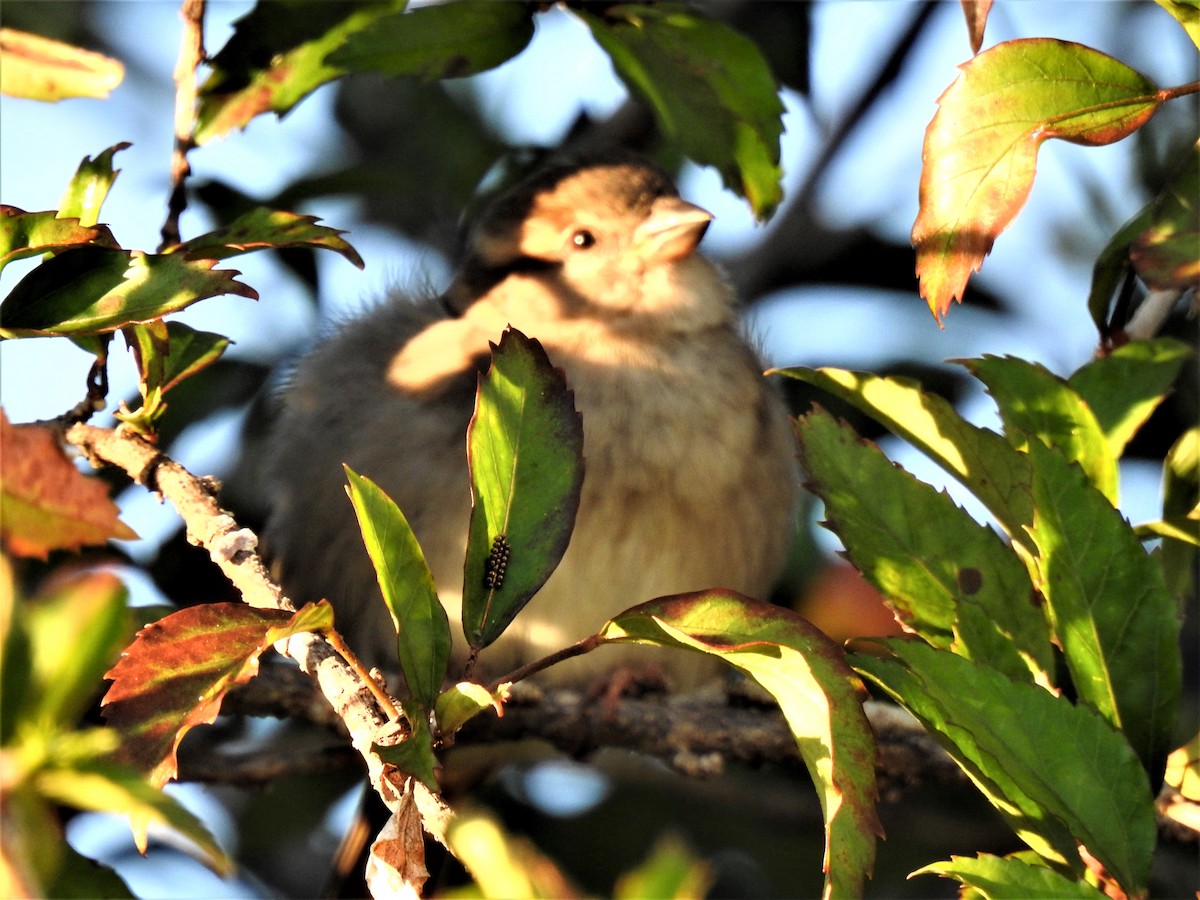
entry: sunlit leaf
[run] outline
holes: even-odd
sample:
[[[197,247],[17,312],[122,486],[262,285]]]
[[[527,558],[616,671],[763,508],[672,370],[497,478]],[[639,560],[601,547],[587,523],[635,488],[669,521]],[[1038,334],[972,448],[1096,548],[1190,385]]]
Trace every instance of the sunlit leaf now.
[[[423,820],[412,790],[413,780],[407,779],[397,807],[393,809],[389,819],[371,845],[365,875],[367,886],[371,897],[420,897],[429,874],[426,864]]]
[[[891,657],[856,654],[852,665],[916,716],[951,755],[1026,843],[1049,861],[1083,874],[1084,867],[1077,850],[1077,840],[1104,865],[1132,897],[1147,884],[1156,835],[1153,799],[1138,760],[1126,740],[1089,708],[1076,706],[1038,686],[1013,681],[1002,674],[916,640],[890,639],[871,642],[885,649]]]
[[[105,55],[36,35],[0,27],[0,93],[10,96],[52,102],[75,97],[105,98],[122,80],[125,71],[122,63]]]
[[[221,260],[255,250],[295,247],[321,248],[336,251],[360,269],[364,266],[362,259],[351,245],[341,238],[343,231],[319,225],[316,217],[258,207],[238,217],[226,226],[184,242],[171,251],[183,255],[190,260],[210,259]]]
[[[1027,900],[1034,897],[1044,900],[1103,900],[1106,895],[1083,880],[1072,880],[1045,866],[1033,865],[1019,859],[1000,857],[989,854],[981,854],[975,858],[955,856],[948,861],[928,864],[912,874],[934,874],[955,880],[968,887],[975,889],[983,897],[999,900]]]
[[[701,16],[677,4],[649,5],[625,4],[606,7],[601,15],[578,5],[570,10],[585,21],[597,42],[611,58],[618,76],[652,111],[662,132],[688,156],[719,171],[727,187],[746,198],[759,220],[768,218],[782,198],[780,155],[783,106],[776,81],[756,44],[723,23]]]
[[[972,53],[978,53],[982,45],[988,16],[993,0],[960,0],[966,20]]]
[[[78,218],[83,226],[95,225],[99,220],[99,213],[111,187],[120,171],[113,168],[112,162],[115,154],[130,147],[129,142],[121,142],[108,148],[94,158],[85,156],[60,200],[58,215],[65,218]]]
[[[82,245],[93,244],[117,249],[118,245],[107,226],[82,226],[77,218],[60,218],[55,211],[26,212],[15,207],[0,205],[0,272],[9,262]]]
[[[55,549],[77,550],[84,546],[102,545],[110,539],[134,540],[138,535],[117,518],[118,509],[109,498],[107,484],[80,472],[67,458],[55,434],[48,428],[30,425],[13,426],[0,409],[0,474],[0,500],[3,506],[0,530],[7,551],[20,556],[32,556],[45,559],[49,551]]]
[[[638,900],[642,898],[676,898],[680,900],[707,896],[713,881],[713,874],[709,865],[695,854],[676,836],[668,835],[658,840],[647,859],[636,868],[623,874],[616,884],[614,895],[618,900]]]
[[[1022,207],[1032,186],[1039,146],[1050,137],[1088,145],[1111,144],[1138,129],[1162,103],[1152,82],[1119,61],[1085,46],[1047,38],[1003,42],[960,66],[961,76],[939,97],[939,108],[926,131],[920,187],[920,210],[912,231],[921,293],[939,321],[953,300],[960,300],[971,273],[979,270],[995,239]]]
[[[824,502],[830,528],[837,533],[854,565],[883,593],[905,626],[935,645],[992,666],[1017,679],[1046,681],[1053,670],[1053,656],[1046,622],[1024,565],[991,529],[975,522],[945,494],[936,491],[889,461],[874,445],[862,441],[848,428],[820,410],[802,418],[796,423],[808,485]]]
[[[213,74],[201,87],[195,139],[201,144],[237,128],[244,128],[257,114],[272,111],[282,116],[319,86],[344,74],[342,69],[326,64],[325,58],[351,35],[368,27],[380,19],[403,11],[407,0],[387,2],[347,2],[316,4],[302,0],[279,1],[259,4],[234,24],[234,36],[208,61]]]
[[[826,825],[824,896],[859,896],[874,863],[876,837],[881,831],[876,812],[875,741],[861,705],[864,696],[861,682],[847,665],[842,649],[800,616],[791,611],[728,591],[715,590],[666,597],[640,604],[614,617],[600,632],[606,641],[630,641],[685,649],[717,656],[755,680],[777,700],[819,794]]]
[[[410,692],[428,711],[434,706],[449,664],[451,640],[447,615],[438,598],[432,575],[420,546],[401,510],[374,482],[356,474],[346,465],[345,470],[349,483],[347,490],[355,510],[366,547],[375,569],[382,594],[397,632],[398,657]]]
[[[195,330],[179,322],[164,322],[160,320],[146,324],[129,326],[122,330],[137,361],[139,376],[139,389],[142,405],[132,412],[123,405],[115,414],[119,420],[142,433],[154,433],[157,422],[166,409],[163,395],[182,381],[214,363],[230,344],[229,339],[221,335]]]
[[[201,299],[230,293],[257,300],[256,291],[235,279],[239,272],[214,268],[214,260],[190,261],[176,254],[152,255],[92,246],[62,252],[33,270],[13,288],[0,307],[0,336],[72,335],[108,332],[135,323],[145,323],[184,308]]]
[[[1022,528],[1034,518],[1029,487],[1031,478],[1027,458],[1009,445],[1002,436],[965,421],[944,398],[922,390],[917,382],[910,379],[828,368],[815,369],[793,368],[780,373],[820,388],[851,404],[895,434],[911,443],[964,485],[993,513],[1014,541],[1025,543],[1029,540]]]
[[[526,898],[530,900],[562,898],[566,900],[582,896],[567,880],[565,875],[527,839],[506,833],[497,822],[485,814],[467,811],[459,814],[451,821],[447,830],[448,844],[454,856],[463,864],[474,880],[481,896],[487,898]]]
[[[467,434],[473,498],[463,590],[463,628],[472,647],[483,648],[496,639],[553,572],[566,548],[573,527],[582,485],[582,423],[561,370],[553,368],[540,344],[509,327],[494,346],[491,368],[480,379],[475,411]]]
[[[1194,0],[1156,0],[1157,3],[1179,21],[1195,45],[1200,49],[1200,5]]]
[[[1175,750],[1169,755],[1165,778],[1166,783],[1178,791],[1186,799],[1200,804],[1200,733]]]
[[[429,80],[467,76],[496,67],[521,52],[534,35],[533,9],[521,3],[498,3],[493,0],[458,0],[454,2],[418,8],[404,14],[385,17],[372,27],[352,33],[342,45],[327,56],[327,64],[351,71],[375,71],[396,76],[414,76]]]
[[[1093,485],[1114,505],[1117,501],[1118,485],[1117,460],[1094,414],[1080,396],[1065,382],[1040,365],[1017,358],[986,355],[982,358],[963,362],[969,371],[986,385],[989,393],[996,401],[1008,440],[1019,450],[1026,450],[1031,439],[1037,439],[1059,451],[1067,459],[1081,466]]]
[[[183,609],[145,627],[106,676],[114,682],[102,701],[106,720],[123,734],[118,758],[146,775],[158,787],[175,777],[177,770],[176,750],[185,733],[194,726],[213,722],[228,690],[256,675],[260,654],[292,632],[316,627],[304,616],[305,610],[294,614],[279,610],[257,609],[241,603],[211,603]],[[327,603],[315,605],[328,611]],[[293,627],[294,616],[301,627]]]
[[[1036,440],[1028,448],[1034,471],[1033,494],[1037,515],[1029,533],[1037,546],[1037,578],[1078,696],[1122,732],[1141,758],[1155,789],[1170,747],[1181,692],[1180,629],[1175,603],[1166,588],[1161,568],[1146,552],[1122,515],[1087,481],[1082,471]]]
[[[490,709],[494,710],[498,716],[503,715],[503,703],[508,697],[509,684],[502,684],[494,692],[475,682],[461,682],[443,692],[438,696],[435,707],[435,718],[442,735],[451,735],[461,728],[465,723],[483,711]]]

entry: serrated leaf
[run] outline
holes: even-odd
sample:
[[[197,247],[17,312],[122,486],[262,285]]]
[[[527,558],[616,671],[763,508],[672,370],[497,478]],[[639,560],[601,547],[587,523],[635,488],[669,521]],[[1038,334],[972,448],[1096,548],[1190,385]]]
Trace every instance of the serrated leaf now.
[[[121,142],[108,148],[93,158],[85,156],[60,200],[58,215],[64,218],[79,218],[82,225],[91,226],[98,222],[100,209],[111,187],[120,171],[113,168],[112,162],[115,154],[132,146],[129,142]]]
[[[965,886],[972,888],[989,900],[1027,900],[1032,897],[1048,900],[1102,900],[1106,895],[1083,880],[1072,880],[1045,866],[1032,865],[1019,859],[1001,857],[989,854],[980,854],[975,858],[954,856],[948,861],[932,863],[917,870],[913,875],[933,874],[956,880]]]
[[[172,250],[191,260],[207,259],[220,260],[256,250],[301,247],[334,250],[361,270],[365,265],[355,249],[339,236],[347,232],[319,225],[319,217],[303,215],[259,207],[239,216],[226,226],[184,242]]]
[[[1117,461],[1094,414],[1078,394],[1064,381],[1039,364],[1016,358],[986,355],[980,359],[964,361],[963,365],[984,384],[997,404],[1008,440],[1017,450],[1026,451],[1031,438],[1036,438],[1061,452],[1065,458],[1080,465],[1093,485],[1113,504],[1117,503],[1118,484]]]
[[[7,28],[0,28],[0,93],[10,96],[52,102],[75,97],[105,98],[123,80],[124,68],[120,61],[98,53],[40,36]]]
[[[69,335],[106,333],[132,324],[149,322],[209,297],[231,294],[257,299],[257,292],[235,279],[239,272],[215,268],[212,260],[189,261],[176,254],[154,255],[90,246],[66,251],[48,260],[21,280],[0,305],[0,336]]]
[[[138,535],[117,518],[118,509],[109,498],[107,485],[80,472],[67,458],[55,434],[48,428],[31,425],[13,426],[0,408],[0,476],[0,498],[3,502],[3,516],[0,520],[0,532],[7,550],[16,555],[45,559],[51,549],[78,550],[84,546],[102,545],[110,539],[135,540]]]
[[[1130,342],[1088,363],[1070,376],[1068,384],[1088,405],[1104,433],[1112,456],[1119,457],[1128,442],[1163,400],[1184,362],[1193,351],[1184,343],[1168,338]]]
[[[830,525],[842,541],[853,564],[884,594],[904,625],[937,646],[994,667],[1016,679],[1048,681],[1053,668],[1053,653],[1044,616],[1024,565],[991,529],[976,523],[946,495],[917,480],[821,410],[800,419],[797,424],[803,468],[810,480],[809,487],[824,501]]]
[[[469,645],[484,648],[496,639],[547,580],[564,554],[573,528],[583,480],[583,427],[562,372],[552,366],[541,344],[508,327],[497,345],[492,345],[492,362],[487,374],[480,378],[475,411],[468,430],[468,452],[473,500],[464,573],[462,622]]]
[[[1155,0],[1158,4],[1179,21],[1195,45],[1200,49],[1200,6],[1193,0]]]
[[[696,14],[677,4],[649,5],[623,4],[607,7],[601,16],[573,6],[570,11],[586,23],[597,42],[611,58],[617,75],[652,111],[662,132],[688,156],[719,171],[727,187],[747,199],[759,220],[767,219],[782,199],[780,152],[783,106],[776,81],[756,44],[723,23]]]
[[[1001,43],[960,66],[961,76],[939,97],[939,108],[925,134],[918,215],[910,237],[916,248],[921,293],[939,322],[953,300],[960,300],[971,272],[978,271],[995,240],[1024,204],[1033,183],[1038,147],[1050,137],[1088,145],[1107,144],[1125,137],[1145,123],[1162,102],[1152,81],[1115,59],[1083,45],[1039,37]]]
[[[349,483],[347,490],[359,522],[364,542],[375,569],[382,594],[397,632],[398,657],[410,692],[426,710],[433,709],[449,664],[451,639],[447,615],[438,598],[432,575],[420,546],[407,521],[398,507],[375,483],[344,466]]]
[[[1070,867],[1078,876],[1085,870],[1076,848],[1078,841],[1109,870],[1130,896],[1140,893],[1148,880],[1156,833],[1154,806],[1139,761],[1124,738],[1090,709],[1076,706],[1040,687],[1013,681],[1000,673],[915,640],[891,639],[876,642],[891,654],[888,658],[859,653],[851,659],[853,666],[915,715],[945,748],[1026,843],[1054,865]]]
[[[413,76],[428,80],[468,76],[496,67],[523,51],[534,34],[533,9],[520,3],[498,3],[493,0],[458,0],[450,3],[423,7],[382,19],[370,28],[350,34],[343,44],[326,57],[327,64],[351,71],[374,71],[395,76]]]
[[[370,749],[384,762],[394,765],[406,775],[417,779],[435,793],[440,791],[435,772],[439,764],[433,749],[433,741],[426,714],[427,707],[407,700],[403,705],[405,716],[412,730],[400,743],[387,745],[376,743]]]
[[[119,247],[107,226],[83,226],[77,218],[60,218],[55,211],[26,212],[15,207],[0,204],[0,271],[12,261],[83,245],[92,244],[113,248]]]
[[[992,513],[1013,539],[1023,544],[1029,540],[1022,527],[1032,522],[1033,513],[1029,487],[1031,478],[1027,458],[1008,444],[1002,436],[966,422],[945,399],[922,390],[915,380],[830,368],[812,369],[798,368],[777,370],[783,374],[825,390],[857,408],[892,432],[915,446],[971,491]]]
[[[402,12],[407,0],[388,2],[347,2],[320,4],[294,0],[259,4],[235,23],[234,35],[220,51],[208,61],[213,75],[201,86],[195,140],[201,144],[237,128],[244,128],[255,116],[271,110],[282,116],[319,86],[344,74],[343,70],[325,63],[327,55],[338,48],[349,36],[368,27],[381,18]]]
[[[201,822],[177,801],[146,781],[133,769],[99,760],[89,762],[78,761],[69,767],[43,769],[36,774],[32,784],[42,796],[74,808],[128,815],[133,825],[139,849],[144,853],[146,848],[146,828],[152,824],[165,826],[186,837],[202,852],[205,861],[217,874],[230,875],[235,867]]]
[[[122,330],[137,362],[139,377],[139,391],[142,401],[141,406],[130,412],[123,403],[114,416],[141,433],[154,433],[159,419],[167,407],[162,396],[184,380],[215,362],[230,344],[229,339],[221,335],[195,330],[182,323],[158,320],[144,325],[133,325]]]
[[[1122,515],[1087,481],[1082,471],[1036,440],[1028,446],[1034,473],[1033,493],[1037,515],[1029,532],[1037,548],[1036,576],[1078,697],[1123,732],[1144,763],[1153,789],[1157,789],[1172,736],[1181,691],[1180,626],[1175,603],[1166,588],[1160,566],[1148,555]]]
[[[614,617],[599,632],[606,641],[627,641],[682,648],[717,656],[755,680],[778,701],[820,797],[826,825],[824,896],[859,896],[874,863],[876,837],[881,831],[876,812],[875,741],[861,705],[864,695],[861,683],[846,664],[843,651],[810,623],[789,610],[721,589],[661,598],[640,604]]]
[[[146,626],[105,676],[114,682],[101,702],[108,723],[122,732],[122,743],[116,758],[145,774],[153,785],[160,786],[175,777],[177,770],[176,750],[185,733],[194,726],[214,721],[227,691],[257,674],[259,656],[275,642],[305,628],[295,628],[295,621],[308,628],[304,609],[294,614],[285,611],[253,608],[242,603],[213,603],[187,608]]]
[[[1129,255],[1135,271],[1150,288],[1162,290],[1200,288],[1200,158],[1200,141],[1193,146],[1180,170],[1151,205],[1150,214],[1143,230],[1134,237],[1129,248]]]

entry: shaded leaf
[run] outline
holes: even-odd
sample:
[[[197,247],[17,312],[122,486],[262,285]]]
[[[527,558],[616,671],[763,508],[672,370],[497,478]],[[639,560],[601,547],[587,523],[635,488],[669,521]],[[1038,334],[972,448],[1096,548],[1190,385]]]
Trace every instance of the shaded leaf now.
[[[85,156],[60,200],[58,215],[65,218],[79,218],[82,225],[91,226],[99,222],[99,212],[106,197],[120,170],[114,169],[112,163],[115,154],[132,146],[129,142],[121,142],[108,148],[93,158]]]
[[[1161,567],[1148,555],[1119,511],[1086,481],[1082,471],[1036,440],[1028,446],[1034,473],[1033,493],[1037,514],[1029,532],[1037,547],[1036,576],[1078,697],[1124,733],[1150,774],[1150,787],[1156,791],[1171,744],[1181,691],[1180,624],[1174,600],[1165,587]]]
[[[1119,457],[1128,442],[1163,400],[1184,362],[1193,351],[1184,343],[1168,338],[1130,342],[1086,364],[1070,376],[1068,384],[1088,405],[1104,433],[1112,456]]]
[[[234,35],[209,62],[213,74],[200,88],[200,101],[194,138],[202,144],[235,128],[244,128],[255,116],[270,111],[283,115],[319,86],[342,75],[343,70],[325,63],[325,58],[351,35],[386,16],[401,12],[407,0],[388,2],[346,2],[318,4],[297,0],[290,1],[259,4],[235,23]]]
[[[108,496],[108,487],[103,481],[82,474],[66,456],[55,433],[46,427],[29,425],[13,426],[0,409],[0,474],[0,496],[4,513],[0,523],[0,531],[7,551],[19,556],[33,556],[44,560],[52,549],[78,550],[84,546],[102,545],[110,539],[135,540],[138,535],[117,518],[118,509]]]
[[[534,34],[533,9],[521,3],[498,3],[493,0],[458,0],[451,3],[423,7],[382,19],[372,27],[350,34],[343,44],[325,58],[329,65],[352,71],[376,71],[395,76],[414,76],[429,80],[469,76],[495,67],[522,52]]]
[[[14,287],[0,307],[0,336],[67,335],[104,333],[132,324],[149,322],[208,297],[231,294],[257,299],[255,290],[236,280],[237,271],[216,269],[212,260],[189,261],[176,254],[154,255],[90,246],[60,253],[31,272]]]
[[[410,692],[426,710],[433,709],[449,664],[451,641],[448,618],[438,598],[432,575],[420,546],[407,521],[397,506],[375,483],[344,466],[349,483],[347,491],[357,515],[364,542],[375,569],[382,594],[397,632],[398,657]]]
[[[10,96],[52,102],[75,97],[105,98],[123,80],[124,68],[121,62],[101,54],[40,36],[7,28],[0,28],[0,93]]]
[[[818,387],[853,405],[892,432],[915,446],[971,491],[996,517],[1012,539],[1025,544],[1029,540],[1022,528],[1033,520],[1030,486],[1031,476],[1027,457],[1013,449],[999,434],[966,422],[945,399],[922,390],[918,383],[910,379],[828,368],[815,369],[793,368],[778,371],[782,374]]]
[[[1200,288],[1200,158],[1200,141],[1192,148],[1179,172],[1152,203],[1145,227],[1131,242],[1129,255],[1136,272],[1148,286],[1156,290]]]
[[[960,0],[966,20],[972,53],[977,54],[982,46],[988,16],[993,0]]]
[[[172,250],[191,260],[209,259],[220,260],[261,249],[278,249],[292,247],[322,248],[336,251],[361,270],[365,264],[352,246],[339,236],[346,232],[317,224],[318,217],[303,215],[259,207],[239,216],[226,226],[184,242]]]
[[[1170,449],[1164,462],[1163,477],[1163,517],[1168,520],[1186,520],[1182,523],[1194,536],[1200,525],[1200,424],[1185,432]],[[1160,551],[1164,577],[1182,612],[1185,598],[1195,595],[1200,583],[1199,553],[1187,544],[1173,540],[1164,543]]]
[[[1072,880],[1045,866],[1034,865],[1018,859],[1001,857],[989,854],[980,854],[975,858],[955,856],[948,861],[932,863],[916,871],[913,875],[934,874],[953,879],[980,892],[983,897],[998,900],[1024,900],[1034,897],[1050,900],[1102,900],[1106,895],[1082,880]]]
[[[0,205],[0,272],[11,261],[57,251],[76,246],[90,244],[113,248],[119,247],[107,226],[83,226],[77,218],[61,218],[53,211],[29,213],[12,206]]]
[[[1115,233],[1098,256],[1093,267],[1088,303],[1088,309],[1094,323],[1101,335],[1108,335],[1112,330],[1107,320],[1109,308],[1113,298],[1130,268],[1129,249],[1134,239],[1147,228],[1153,212],[1153,202],[1137,213]]]
[[[804,470],[811,480],[809,487],[824,501],[832,530],[838,534],[855,566],[884,594],[902,622],[933,645],[992,666],[1019,680],[1048,679],[1054,663],[1046,622],[1024,565],[991,529],[977,523],[944,494],[919,481],[888,460],[875,446],[860,440],[848,426],[840,425],[820,410],[797,421]]]
[[[195,330],[180,322],[164,322],[160,321],[134,326],[122,330],[136,358],[139,372],[139,390],[142,400],[141,406],[132,412],[123,405],[115,414],[118,419],[143,433],[153,433],[158,420],[167,408],[162,396],[184,380],[215,362],[230,344],[229,339],[221,335]]]
[[[713,874],[708,864],[692,852],[678,836],[668,835],[658,840],[647,859],[636,868],[623,874],[615,886],[614,896],[619,900],[636,900],[640,898],[694,898],[707,896],[713,881]]]
[[[961,76],[939,97],[939,108],[926,131],[920,185],[920,210],[910,237],[916,248],[920,292],[939,321],[947,313],[951,300],[960,300],[971,272],[978,271],[996,238],[1022,207],[1032,186],[1038,148],[1050,137],[1088,145],[1111,144],[1138,129],[1162,103],[1152,82],[1114,58],[1079,44],[1044,38],[1003,42],[960,66]]]
[[[1026,451],[1032,437],[1057,450],[1067,459],[1081,466],[1093,485],[1113,504],[1117,503],[1118,484],[1117,461],[1094,414],[1083,400],[1065,381],[1038,364],[1017,358],[986,355],[980,359],[970,360],[963,363],[972,374],[984,383],[997,405],[1007,438],[1018,450]]]
[[[384,762],[394,765],[406,775],[417,779],[435,793],[439,790],[436,774],[438,762],[433,750],[433,741],[424,706],[406,700],[403,705],[404,713],[411,730],[399,743],[387,744],[374,743],[371,750]]]
[[[914,714],[946,749],[1025,842],[1054,865],[1068,866],[1079,876],[1085,869],[1076,848],[1078,841],[1109,870],[1131,896],[1140,892],[1147,883],[1156,834],[1153,800],[1137,758],[1124,738],[1089,708],[1078,707],[1038,686],[1015,682],[996,671],[915,640],[891,639],[874,642],[890,653],[890,659],[861,653],[852,657],[853,666]]]
[[[601,16],[576,6],[570,10],[587,24],[597,42],[611,58],[616,72],[634,94],[641,98],[654,114],[662,132],[688,157],[719,170],[726,186],[747,199],[759,220],[768,218],[782,198],[780,155],[783,107],[775,80],[755,43],[720,22],[696,14],[675,3],[658,6],[623,4],[607,7]]]
[[[874,863],[876,837],[881,831],[876,813],[875,740],[862,708],[863,686],[846,663],[842,649],[808,622],[789,610],[721,589],[661,598],[628,609],[605,624],[600,633],[606,641],[628,641],[688,649],[717,656],[755,680],[778,701],[820,797],[826,825],[824,896],[859,896]]]
[[[49,885],[44,896],[64,899],[73,898],[84,900],[88,898],[103,897],[109,900],[124,898],[134,900],[135,896],[124,881],[113,869],[77,852],[67,842],[62,841],[62,863],[54,879]]]
[[[475,411],[468,430],[468,451],[473,497],[463,588],[463,629],[470,646],[484,648],[498,637],[552,573],[566,549],[575,520],[583,479],[583,426],[562,372],[552,366],[541,344],[508,327],[492,350],[492,362],[487,373],[480,378]]]
[[[176,750],[185,733],[193,726],[214,721],[227,690],[257,674],[259,656],[276,641],[305,628],[290,628],[295,620],[312,627],[303,617],[306,610],[294,614],[278,610],[258,609],[239,603],[215,603],[183,609],[145,627],[105,677],[114,681],[102,701],[107,722],[122,732],[122,744],[116,757],[144,774],[158,787],[175,777],[177,770]],[[328,604],[323,602],[315,605],[328,616]]]

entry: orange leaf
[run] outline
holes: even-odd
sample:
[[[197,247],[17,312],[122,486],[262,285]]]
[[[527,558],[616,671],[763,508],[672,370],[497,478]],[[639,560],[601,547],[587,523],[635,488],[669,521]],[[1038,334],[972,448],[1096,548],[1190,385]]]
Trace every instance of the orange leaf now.
[[[26,425],[14,426],[0,409],[0,501],[4,507],[0,530],[5,546],[13,555],[46,558],[49,551],[57,549],[77,550],[86,545],[101,545],[111,538],[137,540],[137,534],[118,519],[118,509],[108,496],[106,484],[79,472],[65,455],[53,431],[41,426]]]
[[[995,239],[1022,207],[1032,186],[1039,146],[1050,137],[1093,146],[1114,142],[1137,130],[1157,109],[1163,99],[1148,79],[1119,61],[1086,46],[1050,39],[1008,41],[982,53],[960,66],[961,76],[939,97],[939,108],[926,131],[920,187],[920,210],[912,231],[922,295],[939,321],[954,300],[960,300],[971,273],[979,270]]]
[[[988,14],[993,0],[960,0],[966,18],[972,52],[977,54],[982,46]]]

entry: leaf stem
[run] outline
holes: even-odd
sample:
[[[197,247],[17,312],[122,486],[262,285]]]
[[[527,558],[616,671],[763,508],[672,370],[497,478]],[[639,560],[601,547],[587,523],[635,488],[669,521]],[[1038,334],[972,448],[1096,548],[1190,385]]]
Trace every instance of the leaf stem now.
[[[331,630],[321,632],[327,642],[340,654],[343,659],[370,691],[384,713],[388,716],[391,721],[397,721],[400,717],[400,713],[392,699],[372,675],[336,630]]]
[[[592,651],[605,642],[604,638],[599,634],[592,634],[574,644],[520,667],[506,675],[492,681],[486,688],[493,693],[501,684],[521,681],[551,666],[566,660]]]
[[[206,0],[183,0],[181,11],[184,25],[179,56],[174,74],[176,85],[174,125],[174,147],[172,152],[171,173],[172,190],[168,203],[168,214],[161,231],[160,252],[180,242],[179,220],[188,203],[184,184],[191,171],[187,156],[194,143],[193,135],[196,112],[196,71],[201,61],[206,58],[203,42],[203,24]]]

